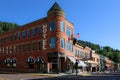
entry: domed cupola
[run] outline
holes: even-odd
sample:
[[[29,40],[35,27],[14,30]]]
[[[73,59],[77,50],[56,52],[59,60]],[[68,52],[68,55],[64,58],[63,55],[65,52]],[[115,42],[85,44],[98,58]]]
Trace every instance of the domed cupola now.
[[[57,2],[55,2],[51,8],[49,10],[47,14],[48,16],[53,15],[59,15],[65,17],[65,14],[61,7],[59,6]]]

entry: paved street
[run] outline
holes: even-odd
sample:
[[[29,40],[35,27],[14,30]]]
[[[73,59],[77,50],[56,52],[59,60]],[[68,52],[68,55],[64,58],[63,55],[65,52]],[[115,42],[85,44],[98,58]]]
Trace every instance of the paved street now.
[[[96,73],[89,75],[88,74],[75,76],[75,74],[68,74],[70,75],[66,74],[62,74],[64,73],[58,74],[45,74],[31,73],[11,73],[13,74],[9,73],[10,74],[6,73],[3,73],[5,74],[1,73],[0,76],[0,80],[120,80],[120,73],[115,73],[101,74],[94,74]]]

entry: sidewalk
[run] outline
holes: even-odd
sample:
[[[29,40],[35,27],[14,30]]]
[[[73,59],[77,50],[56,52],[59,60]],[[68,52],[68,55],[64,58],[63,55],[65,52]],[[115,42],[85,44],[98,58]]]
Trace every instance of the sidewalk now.
[[[65,73],[53,74],[45,74],[37,73],[33,73],[30,75],[37,76],[41,76],[50,77],[54,77],[67,76],[71,75],[72,76],[76,76],[76,73],[71,73],[67,74],[69,73]],[[77,73],[78,76],[90,76],[92,74],[88,73]]]

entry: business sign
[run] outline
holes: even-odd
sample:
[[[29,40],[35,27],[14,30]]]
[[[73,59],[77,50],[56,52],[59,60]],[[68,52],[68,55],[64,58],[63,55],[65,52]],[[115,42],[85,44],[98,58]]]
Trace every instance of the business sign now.
[[[47,49],[46,45],[47,47],[47,24],[44,24],[43,27],[43,31],[42,29],[43,35],[43,50],[46,50]]]

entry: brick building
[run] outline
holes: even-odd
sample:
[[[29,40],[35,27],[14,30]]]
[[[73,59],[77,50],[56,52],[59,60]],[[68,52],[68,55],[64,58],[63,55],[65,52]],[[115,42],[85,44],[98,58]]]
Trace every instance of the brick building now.
[[[0,35],[0,70],[8,71],[12,71],[31,72],[42,72],[40,73],[49,72],[47,73],[54,72],[64,72],[73,69],[76,59],[79,60],[82,58],[84,52],[89,53],[86,55],[89,55],[90,51],[85,48],[81,48],[80,46],[74,46],[72,41],[68,39],[71,37],[73,37],[74,29],[74,25],[65,18],[65,13],[56,2],[50,9],[47,13],[47,17],[45,17],[36,21],[29,23],[20,27],[1,34]],[[83,63],[85,62],[80,61]]]

